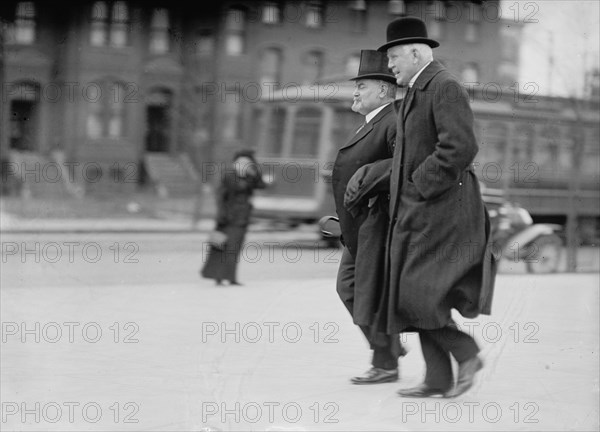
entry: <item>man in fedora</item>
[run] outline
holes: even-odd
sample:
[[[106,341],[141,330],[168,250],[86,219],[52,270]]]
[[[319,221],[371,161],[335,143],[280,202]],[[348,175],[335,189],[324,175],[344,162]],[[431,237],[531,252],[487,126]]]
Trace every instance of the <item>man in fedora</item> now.
[[[379,329],[385,328],[388,334],[409,331],[418,331],[427,371],[422,385],[397,392],[404,397],[457,396],[471,388],[476,373],[484,366],[478,355],[479,349],[474,339],[458,329],[451,318],[451,310],[455,309],[467,318],[490,313],[496,263],[491,254],[489,220],[480,193],[478,181],[472,169],[472,162],[478,150],[473,130],[473,117],[467,94],[462,85],[438,62],[433,59],[432,48],[439,46],[438,42],[428,38],[425,24],[417,18],[403,16],[387,26],[387,42],[377,50],[387,53],[390,68],[398,85],[407,88],[407,94],[397,111],[397,131],[390,185],[390,224],[387,242],[387,291],[379,308],[377,320]],[[450,354],[458,361],[458,378],[454,384]]]
[[[365,116],[364,122],[339,151],[336,157],[332,173],[333,192],[344,246],[337,278],[337,292],[353,319],[363,332],[373,350],[372,367],[365,375],[350,379],[355,384],[372,384],[396,381],[398,377],[398,358],[406,352],[401,347],[398,334],[373,333],[371,325],[383,285],[382,279],[385,256],[385,240],[387,236],[389,199],[389,177],[396,134],[396,122],[392,103],[395,99],[397,87],[394,76],[388,71],[386,54],[373,50],[362,50],[358,75],[350,80],[355,82],[352,110]],[[344,197],[350,198],[351,209],[344,208]]]

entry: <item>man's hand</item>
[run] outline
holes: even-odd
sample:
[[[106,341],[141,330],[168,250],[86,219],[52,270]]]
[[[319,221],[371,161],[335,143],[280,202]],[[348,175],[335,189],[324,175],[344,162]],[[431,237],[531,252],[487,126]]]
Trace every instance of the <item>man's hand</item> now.
[[[354,201],[362,185],[366,170],[365,166],[361,166],[355,173],[351,178],[348,183],[346,189],[344,197],[344,206],[349,207]]]

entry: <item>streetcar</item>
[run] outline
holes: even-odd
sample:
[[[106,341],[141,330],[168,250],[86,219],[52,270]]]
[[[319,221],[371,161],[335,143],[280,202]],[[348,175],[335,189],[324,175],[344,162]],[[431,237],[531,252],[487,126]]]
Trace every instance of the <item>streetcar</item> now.
[[[561,98],[539,97],[525,101],[508,93],[492,100],[484,93],[468,90],[475,119],[474,128],[480,150],[474,162],[475,172],[487,189],[501,191],[503,196],[527,209],[536,221],[565,224],[568,216],[576,215],[580,239],[597,242],[600,217],[600,133],[600,112],[597,101],[577,101]],[[351,111],[353,84],[349,82],[302,86],[278,90],[259,103],[253,104],[250,134],[256,146],[256,155],[272,185],[255,198],[255,214],[283,221],[290,225],[317,222],[322,216],[335,213],[330,181],[330,175],[336,153],[362,121],[362,116]]]

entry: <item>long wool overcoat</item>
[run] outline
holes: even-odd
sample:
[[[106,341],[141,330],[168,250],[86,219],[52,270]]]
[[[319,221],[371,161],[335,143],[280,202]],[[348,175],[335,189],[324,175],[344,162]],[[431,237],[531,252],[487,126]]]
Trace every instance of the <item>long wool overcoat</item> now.
[[[441,328],[450,322],[451,309],[455,308],[465,317],[472,318],[481,313],[490,314],[496,266],[490,245],[489,219],[481,197],[478,180],[473,172],[472,163],[478,149],[473,130],[473,115],[469,105],[468,95],[460,83],[437,61],[433,61],[421,73],[403,101],[397,104],[397,133],[390,185],[390,226],[387,242],[388,249],[386,274],[388,278],[376,318],[376,327],[389,333],[421,329]]]
[[[390,104],[384,108],[361,130],[349,139],[347,144],[340,149],[335,160],[332,176],[333,193],[344,243],[355,260],[354,293],[352,317],[356,325],[370,325],[378,308],[384,282],[385,248],[389,220],[388,215],[389,175],[396,135],[396,121],[394,107]],[[357,197],[350,211],[344,205],[344,199],[347,183],[360,167],[365,167],[361,192]],[[377,196],[375,203],[369,207],[367,198]]]

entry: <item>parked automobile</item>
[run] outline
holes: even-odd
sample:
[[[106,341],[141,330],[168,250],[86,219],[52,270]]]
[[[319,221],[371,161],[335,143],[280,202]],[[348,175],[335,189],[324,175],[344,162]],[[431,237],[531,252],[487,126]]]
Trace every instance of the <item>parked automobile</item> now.
[[[497,206],[488,204],[494,245],[499,250],[495,251],[501,253],[501,257],[515,262],[523,261],[529,273],[548,273],[557,271],[563,249],[563,241],[559,233],[563,229],[561,225],[540,223],[535,224],[529,212],[517,204],[505,201]]]

